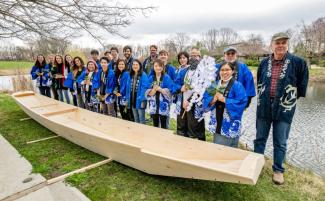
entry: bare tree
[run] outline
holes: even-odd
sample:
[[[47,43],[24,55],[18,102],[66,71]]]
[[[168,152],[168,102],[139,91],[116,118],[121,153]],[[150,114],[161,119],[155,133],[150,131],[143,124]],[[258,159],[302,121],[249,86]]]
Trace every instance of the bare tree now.
[[[238,33],[236,31],[231,28],[221,28],[219,31],[220,39],[219,46],[224,46],[234,43],[238,42],[240,38]]]
[[[177,52],[184,51],[186,50],[190,41],[190,37],[185,33],[181,32],[177,33],[176,32],[175,38],[174,36],[173,40],[176,46]]]
[[[154,7],[150,6],[146,7],[131,7],[117,3],[105,3],[110,1],[71,0],[1,0],[0,5],[0,38],[11,38],[11,37],[23,39],[29,38],[32,36],[41,36],[47,38],[63,38],[79,36],[85,31],[102,44],[103,32],[124,37],[126,37],[119,32],[119,28],[127,26],[131,23],[135,13],[141,13],[146,16]]]
[[[217,49],[219,41],[219,30],[215,29],[211,29],[206,32],[202,34],[202,43],[204,46],[208,51],[210,53],[214,52]]]

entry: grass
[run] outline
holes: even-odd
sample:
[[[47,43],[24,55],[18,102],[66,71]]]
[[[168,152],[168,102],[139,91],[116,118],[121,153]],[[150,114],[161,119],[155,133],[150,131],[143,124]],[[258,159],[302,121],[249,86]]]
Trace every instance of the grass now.
[[[254,186],[177,178],[156,176],[152,176],[120,164],[116,162],[112,162],[80,174],[77,174],[68,178],[67,182],[75,186],[79,189],[88,197],[92,200],[98,201],[111,200],[325,200],[325,189],[324,180],[309,173],[287,165],[286,182],[285,186],[276,186],[272,184],[271,179],[272,172],[271,165],[271,161],[268,160],[261,174],[257,184]],[[5,94],[0,94],[0,132],[20,153],[23,156],[33,164],[33,172],[40,173],[48,179],[96,162],[105,158],[87,150],[61,138],[57,138],[28,145],[25,143],[28,141],[46,137],[53,136],[53,133],[33,120],[29,120],[20,122],[19,120],[28,116],[18,107],[10,96]],[[175,128],[175,122],[171,122],[171,127]]]
[[[34,62],[24,61],[0,61],[0,69],[3,70],[7,70],[20,68],[27,69],[25,68],[31,69],[34,64]]]

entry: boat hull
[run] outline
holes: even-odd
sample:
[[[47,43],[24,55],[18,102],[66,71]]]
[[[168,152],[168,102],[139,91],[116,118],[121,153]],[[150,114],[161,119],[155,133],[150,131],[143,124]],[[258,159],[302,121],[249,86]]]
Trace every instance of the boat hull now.
[[[62,137],[76,144],[101,155],[111,158],[116,161],[149,174],[176,177],[229,182],[247,184],[256,184],[259,175],[264,164],[264,159],[263,155],[201,141],[174,135],[171,131],[157,128],[102,115],[79,108],[30,92],[13,93],[13,97],[26,114],[45,127]]]

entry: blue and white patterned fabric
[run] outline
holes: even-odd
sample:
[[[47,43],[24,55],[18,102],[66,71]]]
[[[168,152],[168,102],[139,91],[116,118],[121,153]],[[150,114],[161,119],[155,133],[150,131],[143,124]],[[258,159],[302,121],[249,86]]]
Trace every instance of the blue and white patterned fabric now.
[[[229,91],[228,97],[226,97],[225,108],[224,107],[223,119],[221,128],[221,132],[220,134],[226,137],[231,138],[235,138],[240,136],[241,132],[241,123],[243,112],[247,103],[247,97],[245,91],[245,89],[241,83],[236,80]],[[210,102],[213,100],[213,96],[212,96],[206,91],[204,94],[203,103],[203,107],[205,111],[211,111],[209,124],[208,125],[208,131],[214,134],[216,131],[217,124],[216,117],[216,103],[210,106]]]

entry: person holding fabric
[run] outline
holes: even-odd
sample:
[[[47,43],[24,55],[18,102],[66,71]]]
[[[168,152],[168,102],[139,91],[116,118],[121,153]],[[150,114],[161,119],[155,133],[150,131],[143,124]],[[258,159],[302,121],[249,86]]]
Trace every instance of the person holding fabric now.
[[[91,111],[98,112],[99,108],[99,101],[96,97],[96,89],[98,89],[99,76],[97,63],[95,61],[91,60],[87,62],[86,69],[81,75],[80,75],[77,82],[81,87],[81,91],[82,99],[84,103],[86,109]]]
[[[43,55],[39,54],[37,57],[37,58],[34,65],[31,70],[31,76],[33,80],[36,80],[36,86],[38,87],[41,94],[46,96],[51,97],[50,86],[51,88],[50,70],[48,65],[46,65],[45,57]]]
[[[214,143],[232,147],[238,147],[239,139],[241,132],[242,116],[247,103],[247,99],[245,89],[241,83],[237,81],[233,76],[234,70],[235,68],[233,63],[225,62],[220,64],[219,75],[216,79],[206,90],[204,94],[203,101],[203,106],[206,111],[211,111],[210,120],[208,127],[209,132],[213,134],[214,138]]]
[[[301,97],[305,97],[308,83],[309,72],[305,60],[288,52],[289,36],[285,33],[278,33],[273,35],[271,43],[272,54],[260,63],[257,74],[257,83],[258,97],[257,101],[256,138],[254,141],[254,152],[264,154],[266,144],[272,124],[273,129],[273,159],[273,175],[272,179],[275,184],[280,185],[284,183],[284,179],[283,174],[285,170],[283,164],[287,149],[287,142],[292,121],[295,112],[297,100]]]
[[[97,91],[97,95],[100,102],[100,107],[101,111],[100,112],[106,115],[115,116],[115,112],[113,104],[108,104],[105,102],[106,96],[106,89],[109,88],[113,88],[114,86],[114,71],[108,67],[109,62],[109,58],[107,57],[102,57],[100,60],[100,61],[102,68],[98,73],[99,73],[98,77],[99,79],[98,83],[99,85]]]
[[[191,87],[192,80],[200,60],[200,58],[189,58],[189,54],[185,52],[185,53],[179,52],[178,59],[182,67],[177,74],[177,77],[175,81],[174,88],[174,93],[178,94],[176,103],[177,125],[177,134],[182,136],[194,138],[205,141],[205,128],[204,119],[199,121],[198,121],[202,116],[204,112],[203,108],[197,104],[193,104],[189,111],[187,111],[189,105],[189,101],[193,94]]]
[[[167,121],[169,116],[171,100],[171,92],[173,88],[173,82],[167,73],[164,72],[164,63],[161,59],[154,60],[154,74],[149,77],[150,90],[149,88],[145,94],[149,104],[149,112],[153,120],[153,124],[155,127],[159,127],[167,129]]]

